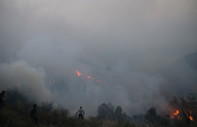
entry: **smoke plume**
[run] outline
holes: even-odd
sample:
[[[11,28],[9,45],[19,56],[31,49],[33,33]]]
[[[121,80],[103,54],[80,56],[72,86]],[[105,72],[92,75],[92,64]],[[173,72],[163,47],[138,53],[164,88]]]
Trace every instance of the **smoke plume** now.
[[[188,55],[197,51],[197,15],[196,0],[153,0],[149,1],[145,0],[107,0],[101,0],[97,1],[87,0],[83,1],[55,0],[22,0],[18,1],[12,0],[1,0],[0,5],[0,89],[6,89],[16,87],[31,100],[39,102],[50,100],[67,108],[72,112],[76,110],[81,106],[85,109],[87,115],[96,115],[98,104],[110,102],[115,105],[119,105],[129,114],[143,113],[151,106],[157,107],[161,113],[167,106],[168,95],[173,96],[173,95],[180,96],[196,91],[196,69],[191,66],[188,61],[182,60]],[[79,70],[83,75],[94,77],[96,80],[90,78],[88,79],[81,76],[77,76],[75,70]]]
[[[19,61],[15,62],[7,64],[0,64],[0,73],[1,89],[3,89],[16,88],[28,98],[28,101],[31,101],[40,103],[44,101],[49,101],[50,99],[50,92],[46,89],[44,80],[45,76],[44,72],[41,70],[36,70],[36,69],[29,66],[26,62],[22,61]]]

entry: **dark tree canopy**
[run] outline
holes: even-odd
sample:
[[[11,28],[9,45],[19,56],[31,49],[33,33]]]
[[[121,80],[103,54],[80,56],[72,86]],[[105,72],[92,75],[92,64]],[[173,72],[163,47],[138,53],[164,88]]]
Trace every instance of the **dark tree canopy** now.
[[[102,104],[98,107],[98,113],[97,117],[100,119],[104,119],[115,120],[128,120],[129,118],[126,113],[124,113],[121,107],[122,106],[117,106],[115,109],[113,105],[109,103],[110,104],[106,104],[104,103]]]
[[[113,119],[114,117],[114,108],[110,103],[108,104],[102,103],[104,104],[101,104],[98,108],[98,116],[96,116],[100,119]]]

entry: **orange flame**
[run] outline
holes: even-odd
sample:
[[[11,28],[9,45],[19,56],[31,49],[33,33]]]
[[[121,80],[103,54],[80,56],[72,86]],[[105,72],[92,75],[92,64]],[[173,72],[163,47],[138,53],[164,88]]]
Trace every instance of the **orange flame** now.
[[[176,111],[171,114],[171,119],[177,118],[180,119],[179,113],[181,112],[178,110],[174,110]]]
[[[171,119],[176,119],[174,118],[181,119],[180,115],[180,111],[178,110],[174,110],[176,111],[171,114]],[[189,115],[187,115],[190,120],[193,121],[194,121],[194,119],[190,114],[193,112],[189,111],[191,112],[187,114]]]
[[[96,79],[90,76],[85,77],[88,79]]]
[[[194,118],[191,116],[189,116],[189,119],[192,121],[194,121]]]
[[[100,83],[101,81],[91,76],[83,74],[84,75],[82,76],[82,73],[79,72],[79,70],[77,70],[75,71],[78,77],[80,77],[81,75],[81,78],[91,79],[96,81],[96,83]]]
[[[194,118],[191,116],[192,112],[193,111],[189,111],[188,116],[189,114],[189,119],[192,121],[194,121]]]
[[[83,74],[81,73],[77,70],[75,71],[79,77],[80,76]]]
[[[175,110],[177,111],[173,113],[175,116],[179,114],[179,110]]]

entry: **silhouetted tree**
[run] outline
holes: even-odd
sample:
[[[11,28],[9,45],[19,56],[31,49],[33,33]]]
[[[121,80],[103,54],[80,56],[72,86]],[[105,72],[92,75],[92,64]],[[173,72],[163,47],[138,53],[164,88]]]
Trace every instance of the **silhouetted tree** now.
[[[43,102],[41,106],[42,107],[40,107],[43,112],[49,112],[53,110],[53,102]]]
[[[121,118],[122,120],[122,114],[123,116],[122,109],[120,106],[117,106],[115,110],[115,115],[116,119],[120,120]]]
[[[115,109],[115,112],[114,112],[116,120],[128,120],[129,118],[125,112],[123,112],[121,106],[117,106]]]
[[[176,109],[180,111],[179,117],[182,118],[179,120],[185,121],[185,123],[189,126],[191,122],[190,116],[191,117],[192,115],[192,118],[196,119],[197,115],[196,117],[197,111],[197,103],[195,95],[191,93],[192,94],[189,94],[186,98],[184,97],[174,97],[170,102],[171,107],[174,109]]]
[[[128,120],[129,118],[126,113],[124,113],[121,107],[122,106],[117,106],[114,111],[114,106],[111,104],[110,103],[108,104],[102,103],[104,104],[101,104],[98,108],[98,113],[97,117],[100,119],[104,119],[115,120]]]
[[[158,121],[158,119],[156,109],[155,107],[151,107],[147,112],[145,115],[145,120],[146,118],[149,122],[154,123],[157,121]]]
[[[28,103],[28,101],[26,97],[21,93],[19,92],[17,88],[12,88],[14,89],[8,89],[6,93],[6,97],[5,98],[7,103],[12,103],[13,104],[19,102],[23,102]]]
[[[156,108],[155,107],[151,107],[147,112],[145,115],[145,119],[151,123],[157,125],[166,125],[164,126],[169,125],[169,119],[165,117],[163,117],[157,114]]]
[[[109,119],[113,120],[114,118],[114,106],[109,103],[110,104],[106,104],[105,103],[101,104],[98,108],[98,112],[97,117],[100,119]]]

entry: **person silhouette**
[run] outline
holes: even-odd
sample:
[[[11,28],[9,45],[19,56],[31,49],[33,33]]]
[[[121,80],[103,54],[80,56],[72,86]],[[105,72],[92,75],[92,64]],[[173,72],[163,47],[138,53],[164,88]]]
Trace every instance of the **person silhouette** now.
[[[82,106],[80,106],[80,109],[76,112],[76,116],[78,113],[78,118],[80,119],[84,119],[84,115],[85,113],[83,109],[82,110]]]
[[[0,95],[0,109],[4,104],[4,100],[5,94],[5,90],[3,90]]]
[[[33,122],[37,124],[38,119],[37,118],[37,105],[35,104],[34,103],[33,108],[31,111],[31,117],[33,121]]]

